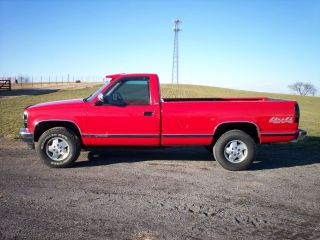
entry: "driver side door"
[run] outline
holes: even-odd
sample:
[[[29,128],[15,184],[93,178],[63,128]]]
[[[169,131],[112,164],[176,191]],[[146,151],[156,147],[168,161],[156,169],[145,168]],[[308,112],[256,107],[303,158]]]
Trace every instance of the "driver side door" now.
[[[137,146],[141,145],[146,146],[156,146],[160,145],[160,106],[152,103],[150,93],[150,82],[148,77],[139,77],[137,78],[128,78],[119,80],[108,88],[103,94],[103,103],[97,103],[89,108],[87,119],[88,133],[84,134],[84,137],[89,138],[91,145],[118,145]]]

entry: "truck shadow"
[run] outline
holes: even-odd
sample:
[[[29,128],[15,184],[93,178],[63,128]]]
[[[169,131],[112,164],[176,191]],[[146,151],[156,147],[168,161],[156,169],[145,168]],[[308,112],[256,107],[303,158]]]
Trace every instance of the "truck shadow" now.
[[[14,89],[10,91],[0,91],[0,98],[9,97],[25,96],[36,95],[42,95],[51,93],[59,91],[59,89]]]
[[[74,167],[90,167],[123,163],[131,163],[156,160],[175,161],[212,161],[213,157],[205,148],[200,146],[201,147],[183,147],[161,148],[113,148],[89,151],[87,156],[87,160],[83,161],[75,162]],[[299,145],[293,144],[261,145],[257,146],[258,153],[255,161],[250,168],[249,171],[274,169],[310,165],[320,163],[320,158],[318,154],[320,142],[320,137],[310,137],[308,143]]]
[[[293,167],[300,166],[310,165],[320,163],[319,151],[320,147],[320,137],[309,137],[307,143],[301,144],[284,144],[266,145],[262,145],[258,147],[258,152],[255,163],[251,166],[250,170],[260,170],[273,169]]]
[[[212,161],[213,158],[208,152],[205,148],[200,146],[201,147],[181,147],[159,148],[115,148],[97,149],[89,151],[87,155],[87,161],[83,161],[75,162],[74,167],[87,167],[104,165],[108,165],[120,163],[131,163],[147,161],[163,160],[166,161]]]

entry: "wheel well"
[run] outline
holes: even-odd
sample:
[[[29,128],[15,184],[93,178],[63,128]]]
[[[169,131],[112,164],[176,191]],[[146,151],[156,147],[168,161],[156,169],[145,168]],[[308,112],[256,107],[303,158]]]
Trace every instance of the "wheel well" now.
[[[220,125],[215,129],[213,139],[214,142],[222,135],[226,132],[230,131],[231,130],[241,130],[243,131],[252,137],[255,142],[258,143],[260,142],[257,126],[255,124],[251,123],[244,123],[238,122],[240,123],[234,122],[236,123],[224,123]]]
[[[75,133],[78,137],[81,142],[81,136],[80,132],[78,128],[74,123],[66,121],[45,121],[37,124],[34,131],[34,141],[37,142],[41,135],[46,131],[54,127],[64,127],[70,130]]]

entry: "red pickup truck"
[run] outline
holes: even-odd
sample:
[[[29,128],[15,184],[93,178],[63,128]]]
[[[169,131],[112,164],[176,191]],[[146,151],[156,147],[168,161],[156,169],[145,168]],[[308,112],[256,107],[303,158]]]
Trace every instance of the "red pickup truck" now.
[[[24,127],[20,131],[20,136],[33,150],[36,142],[36,148],[45,164],[51,167],[68,167],[78,158],[80,150],[100,146],[152,146],[156,147],[169,146],[203,145],[209,149],[222,167],[229,170],[244,170],[254,161],[256,151],[254,146],[258,143],[270,143],[296,141],[301,141],[306,137],[306,132],[298,129],[299,119],[299,107],[296,101],[292,101],[264,98],[180,98],[162,99],[160,95],[159,80],[157,74],[119,74],[107,76],[111,80],[90,96],[86,98],[43,103],[27,107],[24,112]]]

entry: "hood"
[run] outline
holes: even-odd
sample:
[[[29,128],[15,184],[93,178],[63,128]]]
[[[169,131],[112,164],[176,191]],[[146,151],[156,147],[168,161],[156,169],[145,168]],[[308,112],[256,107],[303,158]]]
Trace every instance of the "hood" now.
[[[49,107],[47,108],[58,107],[63,107],[69,105],[75,105],[82,104],[84,103],[82,98],[78,98],[80,99],[74,99],[64,100],[56,101],[41,103],[29,106],[28,109],[29,110],[37,108],[44,108]]]

